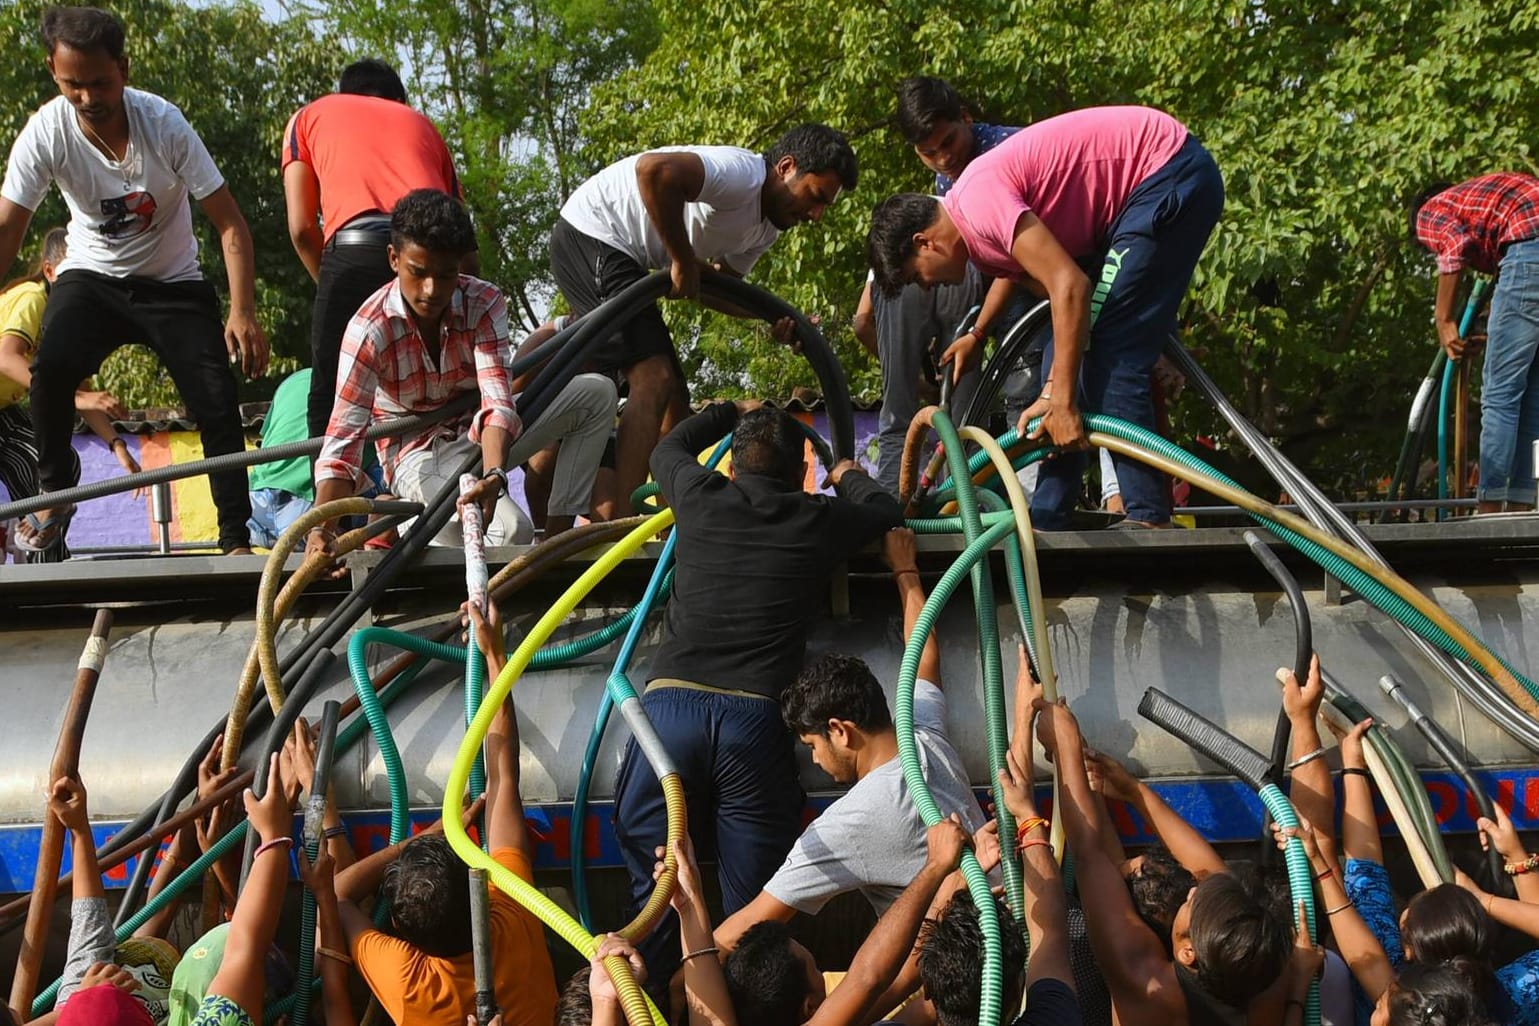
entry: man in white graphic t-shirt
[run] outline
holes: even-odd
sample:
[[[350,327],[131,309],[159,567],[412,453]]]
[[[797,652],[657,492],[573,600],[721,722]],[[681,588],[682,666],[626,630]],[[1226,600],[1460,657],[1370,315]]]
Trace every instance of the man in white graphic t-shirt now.
[[[203,143],[177,108],[155,94],[128,88],[123,26],[111,13],[89,7],[49,7],[40,24],[49,69],[62,94],[35,112],[12,147],[0,193],[0,279],[13,263],[33,214],[56,181],[70,211],[67,254],[51,291],[31,383],[31,411],[38,445],[41,491],[57,491],[74,485],[70,445],[75,390],[121,344],[144,343],[158,354],[200,429],[205,457],[244,450],[231,363],[253,377],[265,372],[269,346],[255,318],[253,246],[246,221]],[[223,552],[249,552],[247,474],[240,468],[210,476]],[[188,198],[196,199],[219,233],[229,282],[230,312],[221,328],[218,299],[199,269]],[[45,550],[62,539],[72,507],[44,510],[23,533],[27,546]]]
[[[841,191],[855,188],[858,172],[856,157],[843,134],[822,124],[804,124],[785,133],[763,154],[732,146],[667,147],[619,160],[584,182],[565,203],[550,238],[551,265],[556,282],[575,314],[585,315],[654,269],[669,268],[673,284],[670,298],[694,299],[699,295],[701,263],[742,278],[782,232],[800,223],[816,222]],[[619,510],[627,509],[632,492],[647,480],[648,457],[660,438],[689,413],[687,386],[667,327],[656,304],[651,304],[590,353],[591,370],[622,377],[630,391],[617,433],[615,462]],[[749,316],[742,310],[714,301],[707,305],[735,316]],[[777,324],[776,337],[789,338],[790,324]]]

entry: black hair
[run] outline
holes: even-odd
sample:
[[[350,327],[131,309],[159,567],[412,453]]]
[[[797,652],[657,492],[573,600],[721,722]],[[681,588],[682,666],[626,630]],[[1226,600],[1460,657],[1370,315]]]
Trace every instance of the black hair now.
[[[940,203],[933,196],[911,193],[901,193],[884,200],[874,208],[867,243],[867,259],[877,286],[888,297],[896,296],[907,282],[906,263],[916,254],[914,235],[929,229],[936,223],[940,210]]]
[[[1476,979],[1479,970],[1467,958],[1456,958],[1451,961],[1433,964],[1407,963],[1390,989],[1388,1003],[1390,1026],[1495,1026],[1482,999]]]
[[[1196,956],[1195,971],[1201,986],[1210,995],[1233,1008],[1244,1008],[1250,1000],[1273,984],[1283,972],[1294,939],[1285,921],[1278,920],[1253,888],[1228,873],[1218,873],[1204,879],[1193,894],[1190,913],[1190,940]]]
[[[946,121],[961,121],[966,105],[956,90],[943,79],[925,76],[905,78],[898,86],[896,120],[900,132],[909,144],[916,146],[925,141],[934,131],[938,123]]]
[[[393,67],[378,58],[367,58],[349,64],[341,73],[337,92],[345,94],[370,96],[407,103],[407,95],[403,82]]]
[[[468,212],[460,201],[447,193],[433,189],[417,189],[402,197],[391,212],[391,243],[398,252],[409,242],[418,244],[428,251],[462,256],[478,248]]]
[[[78,51],[101,50],[114,60],[120,60],[124,55],[125,36],[123,24],[114,14],[98,8],[78,6],[50,6],[44,10],[40,25],[40,33],[47,53],[52,57],[60,43]]]
[[[1453,187],[1453,183],[1445,182],[1436,182],[1426,186],[1411,197],[1407,204],[1409,238],[1414,243],[1420,243],[1418,228],[1418,220],[1421,210],[1429,200]]]
[[[575,972],[562,987],[556,1008],[555,1019],[555,1026],[591,1026],[593,1015],[590,988],[591,966],[583,966]]]
[[[791,129],[782,135],[764,155],[765,161],[772,167],[787,155],[794,159],[798,175],[834,171],[843,189],[854,190],[858,179],[858,160],[845,134],[823,124],[807,123]]]
[[[804,463],[805,439],[799,424],[786,412],[768,407],[762,407],[742,415],[734,428],[731,450],[734,470],[737,474],[749,473],[769,476],[792,488],[800,489]]]
[[[1170,932],[1175,916],[1196,883],[1194,876],[1174,858],[1167,848],[1161,845],[1144,853],[1138,869],[1127,881],[1135,911],[1161,941],[1169,956],[1171,943]]]
[[[381,890],[382,896],[389,904],[395,935],[431,957],[454,958],[471,950],[469,881],[464,864],[457,858],[447,840],[441,835],[424,835],[414,839],[405,846],[399,858],[386,869]]]
[[[784,722],[795,736],[814,734],[827,738],[829,720],[848,720],[863,731],[873,732],[891,728],[893,723],[883,690],[867,664],[858,657],[826,653],[807,666],[781,696],[781,709]]]
[[[936,919],[926,922],[920,933],[918,967],[926,996],[935,1007],[938,1026],[971,1026],[977,1024],[981,1008],[981,975],[983,963],[983,938],[976,906],[969,891],[960,889]],[[1027,949],[1021,926],[1007,908],[999,905],[998,912],[1007,997],[1016,993],[1023,982]]]
[[[802,1013],[809,992],[806,971],[792,950],[792,937],[787,924],[776,921],[764,921],[749,927],[725,962],[724,970],[728,991],[740,1026],[784,1026],[802,1021]]]
[[[22,283],[47,283],[43,268],[45,264],[57,265],[67,253],[67,229],[56,226],[45,233],[38,255],[28,273],[13,280],[0,287],[0,296]]]
[[[1421,892],[1407,904],[1401,927],[1401,937],[1408,960],[1431,965],[1462,958],[1478,994],[1489,996],[1495,983],[1492,958],[1494,940],[1491,922],[1475,897],[1456,884],[1446,883]]]

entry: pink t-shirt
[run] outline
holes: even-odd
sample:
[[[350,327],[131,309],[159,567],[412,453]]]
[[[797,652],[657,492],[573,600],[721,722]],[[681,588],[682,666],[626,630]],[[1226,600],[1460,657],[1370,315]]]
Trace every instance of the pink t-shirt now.
[[[1039,217],[1070,256],[1077,259],[1098,254],[1106,243],[1108,231],[1137,185],[1166,164],[1189,137],[1187,128],[1167,113],[1144,106],[1094,107],[1067,113],[1028,126],[970,163],[942,203],[959,228],[974,264],[986,275],[1020,280],[1025,275],[1010,253],[1019,216],[1029,210]]]

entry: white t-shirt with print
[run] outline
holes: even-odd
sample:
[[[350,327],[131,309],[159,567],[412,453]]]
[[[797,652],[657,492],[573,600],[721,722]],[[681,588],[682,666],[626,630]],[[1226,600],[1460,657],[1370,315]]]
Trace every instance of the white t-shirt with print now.
[[[177,107],[157,95],[127,88],[122,99],[129,121],[129,147],[121,166],[111,161],[86,135],[72,106],[61,96],[44,105],[32,116],[12,147],[0,196],[34,212],[56,181],[71,212],[67,255],[58,270],[84,269],[115,277],[140,276],[165,281],[195,280],[201,277],[188,197],[202,201],[225,184],[203,143]]]
[[[685,227],[697,257],[708,262],[722,261],[744,276],[781,233],[762,213],[760,200],[767,169],[762,155],[746,149],[726,146],[661,147],[651,152],[687,152],[698,156],[705,169],[704,183],[699,198],[685,205]],[[580,232],[624,252],[645,269],[659,269],[672,264],[665,247],[644,206],[635,169],[642,153],[613,163],[580,185],[563,206],[559,215]]]

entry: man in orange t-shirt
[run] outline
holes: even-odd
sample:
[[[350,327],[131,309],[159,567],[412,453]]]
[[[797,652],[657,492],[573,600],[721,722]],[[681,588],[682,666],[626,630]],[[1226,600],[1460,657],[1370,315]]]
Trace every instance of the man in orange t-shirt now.
[[[462,1026],[475,1009],[475,985],[471,951],[470,898],[467,869],[436,829],[362,860],[336,877],[339,908],[354,963],[393,1022],[415,1026]],[[490,890],[490,928],[496,998],[504,1026],[551,1026],[557,1000],[554,972],[540,920],[494,886]],[[517,725],[510,696],[498,711],[485,740],[486,779],[485,826],[489,850],[499,864],[525,881],[533,882],[531,846],[519,793]],[[494,679],[504,664],[501,627],[494,618],[490,626],[475,613],[476,637],[486,655],[489,679]],[[373,890],[383,872],[381,895],[391,908],[390,931],[379,931],[355,903]]]
[[[348,323],[363,302],[393,277],[386,251],[389,241],[389,213],[399,199],[417,188],[432,188],[464,199],[450,152],[431,120],[408,106],[405,88],[393,68],[371,58],[350,64],[341,75],[338,91],[304,106],[290,119],[282,141],[282,166],[289,233],[297,255],[317,284],[311,331],[312,375],[306,422],[312,438],[324,435],[334,398],[340,345]],[[478,270],[474,252],[460,269],[473,275]]]

